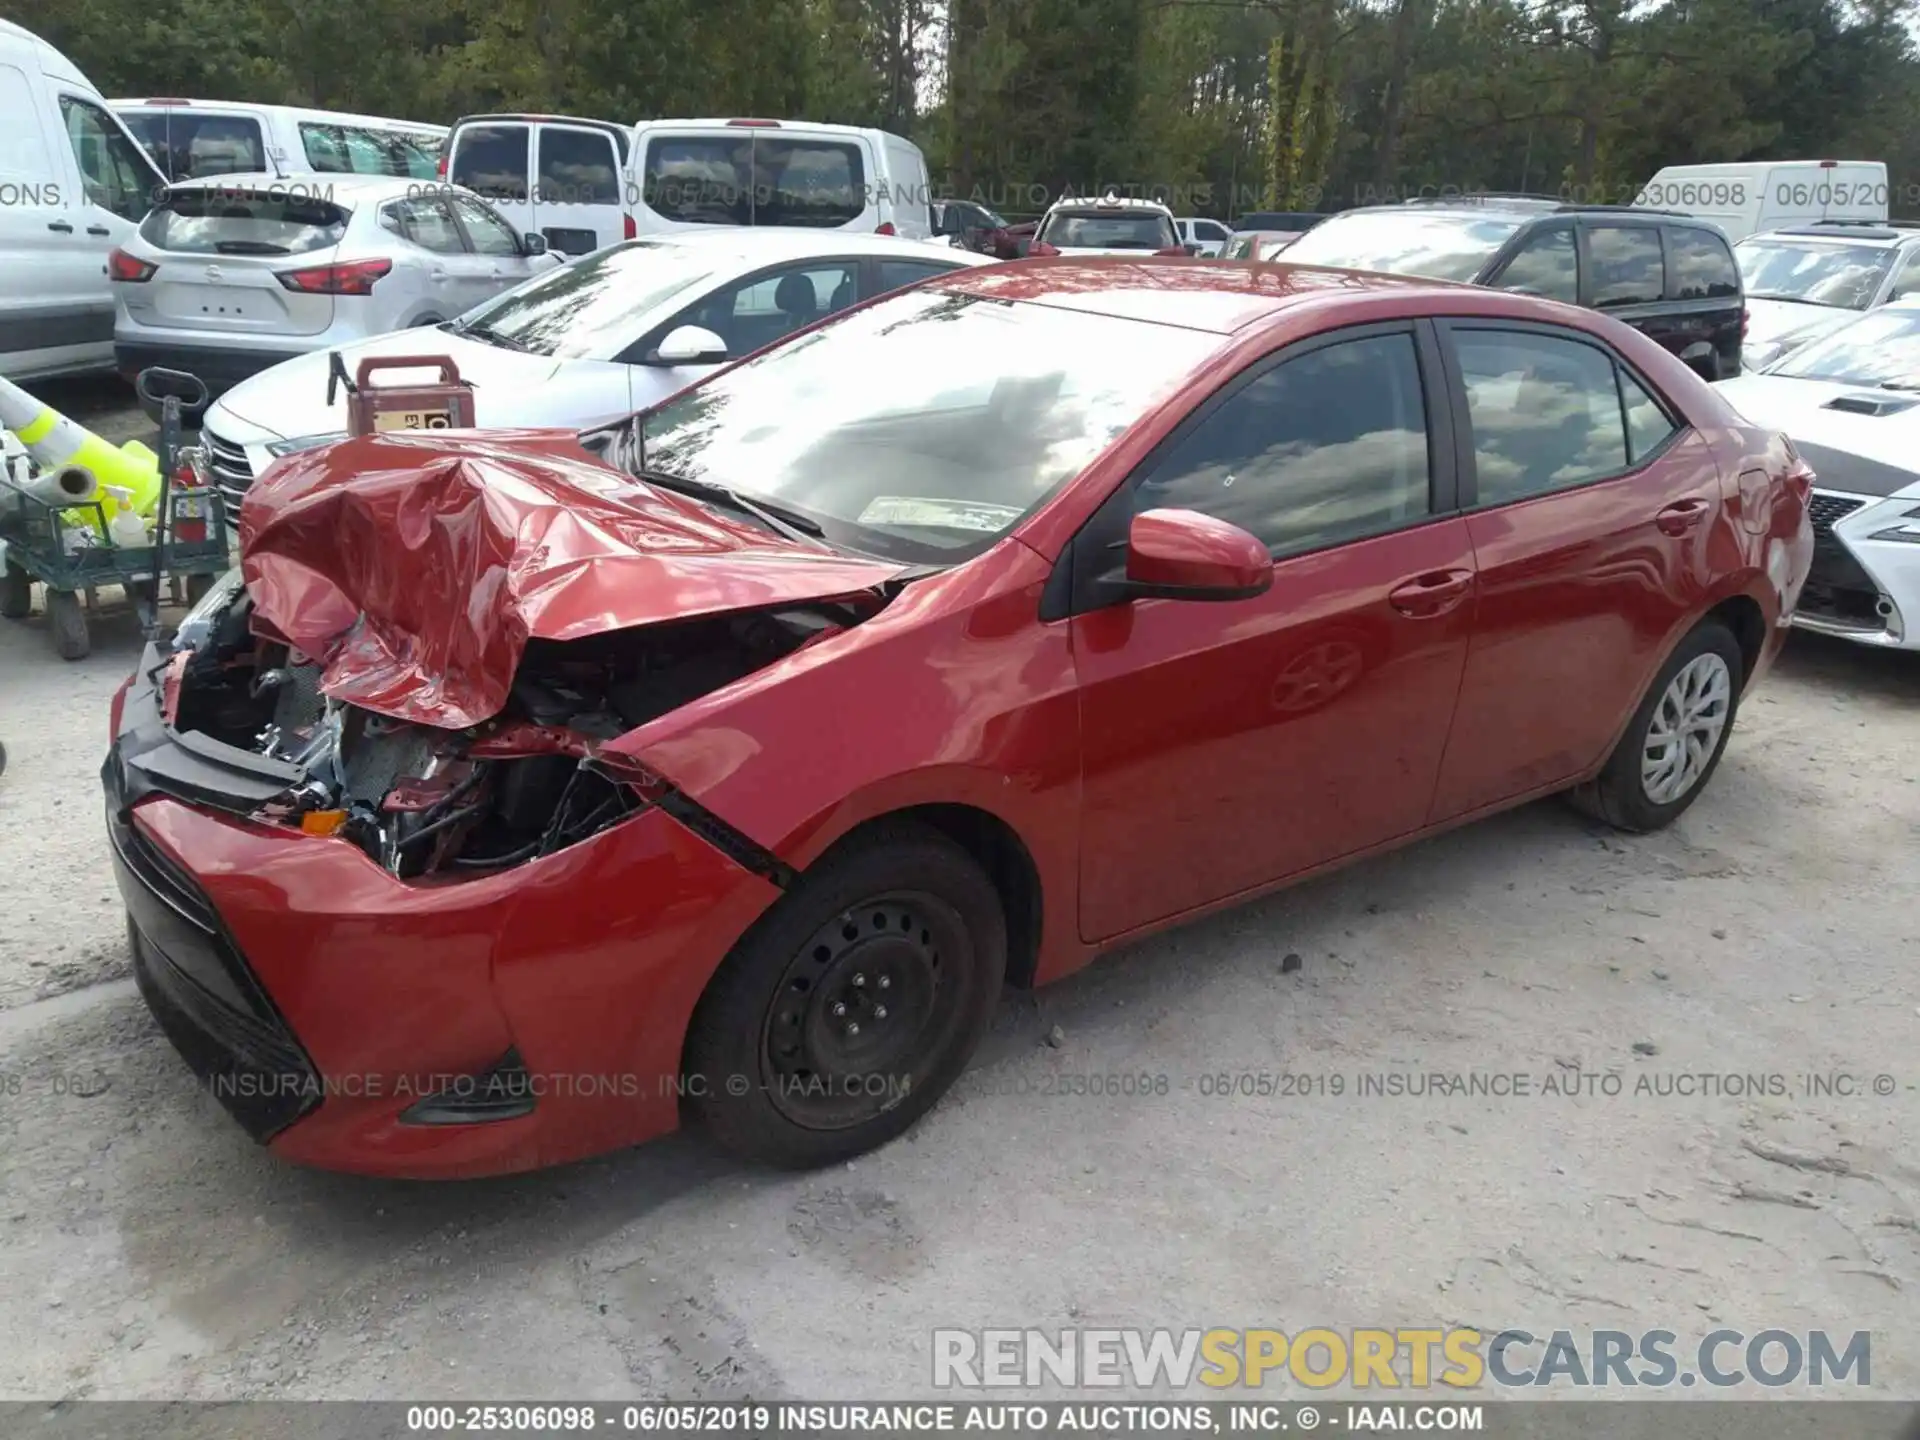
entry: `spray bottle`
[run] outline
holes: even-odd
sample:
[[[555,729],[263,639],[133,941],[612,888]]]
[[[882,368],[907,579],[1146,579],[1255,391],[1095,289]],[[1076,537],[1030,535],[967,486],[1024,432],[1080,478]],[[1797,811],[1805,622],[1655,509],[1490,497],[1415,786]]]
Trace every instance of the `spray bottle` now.
[[[132,510],[132,492],[123,487],[110,485],[102,488],[118,503],[108,522],[109,538],[114,546],[120,548],[141,548],[149,543],[146,523]]]

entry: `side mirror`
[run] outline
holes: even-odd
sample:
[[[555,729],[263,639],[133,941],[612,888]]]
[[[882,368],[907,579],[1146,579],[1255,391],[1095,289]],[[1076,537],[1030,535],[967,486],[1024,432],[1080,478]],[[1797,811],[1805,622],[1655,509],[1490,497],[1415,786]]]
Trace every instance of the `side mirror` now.
[[[1143,511],[1132,518],[1127,543],[1124,588],[1128,597],[1198,600],[1235,600],[1255,597],[1272,587],[1273,563],[1267,547],[1255,536],[1232,523],[1191,510],[1166,508]]]
[[[528,232],[521,237],[524,253],[530,257],[546,254],[549,250],[549,245],[545,236],[537,232]]]
[[[681,325],[670,332],[650,358],[651,363],[666,366],[674,366],[721,363],[729,358],[726,342],[711,330],[695,325]]]

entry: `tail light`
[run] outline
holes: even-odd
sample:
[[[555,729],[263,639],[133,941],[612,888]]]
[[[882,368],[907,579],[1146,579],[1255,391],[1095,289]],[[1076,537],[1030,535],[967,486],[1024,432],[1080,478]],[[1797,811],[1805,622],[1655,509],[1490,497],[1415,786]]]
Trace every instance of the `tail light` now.
[[[158,269],[157,265],[132,256],[119,247],[110,252],[108,263],[108,272],[111,280],[132,283],[143,283],[151,279]]]
[[[876,235],[893,236],[898,234],[895,225],[891,222],[884,222],[877,226],[875,231]]]
[[[637,225],[634,217],[630,214],[625,214],[623,218],[623,235],[626,240],[632,240],[637,238]]]
[[[448,158],[444,150],[438,156],[436,162],[436,177],[443,181],[447,178],[448,170]]]
[[[1789,446],[1789,452],[1792,456],[1791,464],[1784,477],[1790,489],[1803,504],[1809,501],[1817,474],[1804,458],[1792,453]]]
[[[735,118],[728,121],[728,126],[738,128],[781,128],[781,124],[778,120],[761,118]]]
[[[360,296],[370,295],[375,283],[391,271],[391,259],[382,258],[275,272],[275,277],[282,286],[289,290],[303,293]]]
[[[1047,242],[1035,240],[1030,245],[1027,252],[1029,257],[1048,257],[1059,256],[1061,253],[1059,249]]]
[[[1747,338],[1750,322],[1750,312],[1743,307],[1741,323],[1741,337],[1743,341]]]

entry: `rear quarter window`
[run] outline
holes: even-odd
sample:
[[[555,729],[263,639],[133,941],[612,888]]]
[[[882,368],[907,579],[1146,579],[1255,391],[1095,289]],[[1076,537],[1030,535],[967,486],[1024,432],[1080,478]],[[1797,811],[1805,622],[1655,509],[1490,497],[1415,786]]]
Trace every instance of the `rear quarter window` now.
[[[335,246],[345,234],[350,213],[330,201],[310,196],[240,193],[231,190],[177,191],[147,216],[140,228],[141,237],[156,248],[176,253],[207,254],[299,254]]]

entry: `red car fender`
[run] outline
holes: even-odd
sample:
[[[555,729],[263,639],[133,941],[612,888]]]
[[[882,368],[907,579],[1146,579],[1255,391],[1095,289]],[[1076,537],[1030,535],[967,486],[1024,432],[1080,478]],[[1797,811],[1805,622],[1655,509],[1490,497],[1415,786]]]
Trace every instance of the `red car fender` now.
[[[982,811],[1010,829],[1033,861],[1043,895],[1039,978],[1050,978],[1090,959],[1078,939],[1079,707],[1068,626],[1038,622],[1040,595],[1051,566],[1018,541],[1008,539],[964,568],[915,582],[876,617],[612,742],[605,748],[634,758],[790,867],[803,871],[849,831],[880,816],[923,805],[959,805]]]

